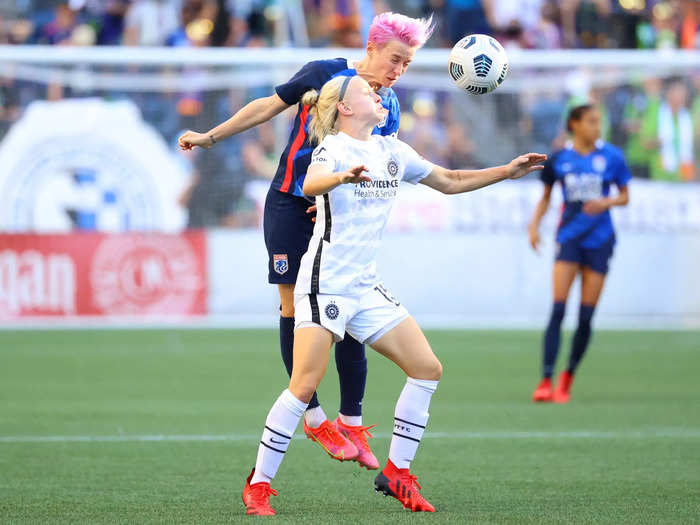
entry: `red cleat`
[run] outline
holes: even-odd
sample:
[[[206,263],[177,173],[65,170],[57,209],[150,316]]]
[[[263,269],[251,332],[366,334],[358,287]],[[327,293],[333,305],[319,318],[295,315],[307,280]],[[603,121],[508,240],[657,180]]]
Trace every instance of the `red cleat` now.
[[[553,392],[551,380],[550,378],[544,378],[538,385],[534,391],[532,396],[533,402],[551,402],[553,398]]]
[[[304,432],[308,438],[317,443],[326,451],[331,458],[341,461],[346,461],[353,460],[358,456],[359,452],[356,446],[338,431],[334,425],[326,420],[318,427],[314,428],[310,427],[304,422]]]
[[[247,479],[242,494],[242,498],[243,502],[246,507],[246,512],[248,515],[271,516],[276,514],[275,510],[270,505],[269,500],[270,494],[275,496],[279,493],[270,487],[269,483],[261,482],[250,485],[251,480],[255,469],[253,469]]]
[[[413,512],[435,512],[435,509],[419,492],[421,488],[417,481],[417,477],[409,473],[409,469],[398,469],[389,459],[384,469],[379,473],[375,479],[375,490],[382,493],[386,496],[391,496],[398,500],[402,504],[405,509],[409,509]]]
[[[359,453],[355,459],[360,465],[368,470],[374,470],[379,468],[378,461],[372,452],[368,443],[367,437],[371,438],[374,436],[368,431],[376,425],[366,426],[353,426],[345,425],[338,416],[333,423],[341,434],[354,444]]]
[[[553,402],[561,404],[568,403],[570,400],[570,392],[571,386],[573,382],[573,375],[567,371],[565,371],[560,374],[557,385],[554,391],[553,396]]]

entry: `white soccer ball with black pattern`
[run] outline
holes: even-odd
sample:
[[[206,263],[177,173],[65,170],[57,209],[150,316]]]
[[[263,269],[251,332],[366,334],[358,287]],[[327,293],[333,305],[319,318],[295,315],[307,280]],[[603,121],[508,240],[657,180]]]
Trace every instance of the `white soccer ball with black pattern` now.
[[[454,45],[450,53],[448,66],[450,76],[457,85],[468,93],[480,95],[494,91],[504,80],[508,71],[508,57],[502,45],[494,38],[488,35],[481,34],[467,35]]]

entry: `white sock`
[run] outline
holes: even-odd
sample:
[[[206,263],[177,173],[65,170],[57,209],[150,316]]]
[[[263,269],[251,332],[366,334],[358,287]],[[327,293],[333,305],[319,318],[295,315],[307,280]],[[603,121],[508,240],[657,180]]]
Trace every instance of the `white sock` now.
[[[251,485],[259,482],[270,482],[275,476],[298,424],[308,405],[295,397],[287,388],[281,394],[273,405],[268,414],[259,447],[254,475],[250,481]]]
[[[395,409],[394,431],[390,447],[389,458],[398,469],[410,468],[410,464],[415,456],[429,418],[429,407],[431,398],[437,387],[439,381],[427,380],[419,380],[408,377],[405,385],[397,402]]]
[[[307,425],[312,428],[316,428],[320,426],[327,418],[327,417],[321,406],[319,406],[311,409],[307,409],[304,415],[304,419]]]
[[[339,417],[342,423],[348,426],[362,426],[362,416],[349,416],[339,413]]]

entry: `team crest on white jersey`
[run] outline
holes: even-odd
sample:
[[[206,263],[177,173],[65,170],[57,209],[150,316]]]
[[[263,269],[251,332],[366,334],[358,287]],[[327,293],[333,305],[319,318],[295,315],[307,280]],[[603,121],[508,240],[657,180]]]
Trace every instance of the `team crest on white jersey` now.
[[[607,164],[605,157],[601,155],[595,155],[592,160],[592,167],[596,172],[601,173],[605,171]]]
[[[325,308],[325,314],[330,320],[334,320],[338,318],[339,312],[339,308],[334,302],[330,302]]]
[[[393,177],[396,177],[398,174],[399,168],[397,163],[392,159],[391,158],[388,162],[387,166],[387,170],[389,174]]]
[[[281,275],[285,274],[288,270],[289,266],[288,265],[288,254],[273,254],[273,267],[275,272]]]

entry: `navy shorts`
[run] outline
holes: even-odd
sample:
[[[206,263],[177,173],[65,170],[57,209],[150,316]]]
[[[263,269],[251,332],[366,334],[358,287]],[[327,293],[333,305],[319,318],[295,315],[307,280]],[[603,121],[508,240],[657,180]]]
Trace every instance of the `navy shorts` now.
[[[556,260],[578,263],[595,271],[602,274],[607,274],[609,267],[609,261],[612,256],[615,243],[615,237],[613,236],[605,243],[597,248],[588,248],[582,247],[579,241],[575,240],[569,241],[562,244],[557,244]]]
[[[299,269],[301,258],[307,250],[313,231],[312,215],[305,212],[312,203],[303,198],[299,197],[270,188],[266,197],[263,221],[264,237],[269,259],[269,284],[295,284]]]

